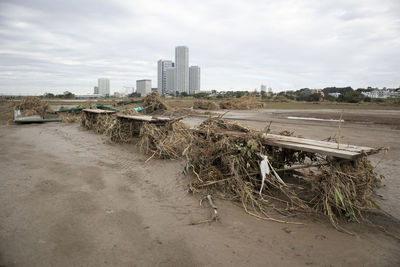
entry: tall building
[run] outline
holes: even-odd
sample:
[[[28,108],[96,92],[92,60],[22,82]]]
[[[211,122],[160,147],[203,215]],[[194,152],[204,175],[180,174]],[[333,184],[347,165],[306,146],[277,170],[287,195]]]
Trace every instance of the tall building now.
[[[198,66],[190,66],[189,71],[189,94],[192,95],[198,93],[200,90],[200,67]]]
[[[151,93],[152,89],[151,84],[151,80],[145,79],[141,80],[137,80],[136,83],[136,92],[141,94],[142,97],[147,95],[147,94]]]
[[[94,93],[95,95],[99,94],[99,87],[98,86],[94,86]]]
[[[188,47],[184,46],[177,46],[175,49],[175,65],[176,69],[175,80],[176,88],[174,89],[180,93],[185,92],[189,94],[189,51]]]
[[[166,73],[166,69],[174,66],[174,63],[170,60],[159,60],[158,63],[158,92],[160,95],[164,95],[166,91],[167,80]]]
[[[166,91],[165,93],[170,95],[174,95],[176,90],[175,79],[176,72],[176,68],[175,67],[171,67],[166,69]]]
[[[103,96],[109,96],[110,94],[110,80],[106,78],[99,78],[98,81],[98,93]]]

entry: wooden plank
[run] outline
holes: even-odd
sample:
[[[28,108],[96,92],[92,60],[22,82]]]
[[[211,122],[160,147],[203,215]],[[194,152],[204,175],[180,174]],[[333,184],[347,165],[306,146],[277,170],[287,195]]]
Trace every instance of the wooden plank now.
[[[352,160],[365,154],[373,154],[379,152],[379,149],[372,148],[366,147],[360,147],[349,145],[342,146],[349,149],[337,148],[337,144],[328,142],[299,138],[268,134],[263,134],[263,144],[268,145],[284,148],[315,153],[323,155],[327,155],[339,158],[348,159]],[[232,136],[235,137],[243,137],[249,134],[235,131],[224,131],[222,132],[203,132],[204,134]]]
[[[92,113],[101,114],[113,114],[117,112],[115,111],[107,110],[95,109],[83,109],[84,112]]]
[[[261,141],[265,144],[284,148],[309,152],[332,156],[334,157],[346,159],[354,159],[362,155],[358,152],[347,151],[331,148],[322,147],[305,144],[301,144],[297,143],[287,142],[279,140],[274,141],[270,139]]]
[[[368,147],[358,146],[347,144],[340,144],[338,149],[338,145],[337,143],[322,141],[309,139],[294,137],[278,135],[270,134],[263,134],[263,138],[265,139],[269,139],[278,140],[297,143],[324,147],[356,152],[360,152],[372,150],[373,148]]]
[[[117,117],[122,118],[124,118],[132,120],[150,122],[166,122],[174,120],[172,118],[164,117],[155,117],[147,115],[126,115],[118,114]]]

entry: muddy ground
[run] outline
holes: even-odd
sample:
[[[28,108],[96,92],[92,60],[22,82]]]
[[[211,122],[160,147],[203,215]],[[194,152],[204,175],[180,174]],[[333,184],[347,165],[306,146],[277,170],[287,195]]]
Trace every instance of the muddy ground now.
[[[310,217],[296,218],[302,225],[284,224],[262,221],[248,215],[235,203],[217,200],[221,222],[191,226],[190,222],[203,220],[209,217],[209,208],[199,206],[199,197],[187,193],[187,184],[190,178],[182,175],[183,162],[172,160],[152,160],[145,163],[147,157],[139,153],[134,145],[111,144],[104,136],[83,130],[76,124],[49,124],[38,125],[9,125],[0,127],[0,259],[0,266],[274,266],[400,266],[400,242],[376,227],[351,223],[344,226],[356,236],[338,232],[325,219]],[[400,234],[400,228],[396,218],[400,220],[400,183],[398,178],[400,151],[399,128],[389,124],[367,123],[360,121],[346,121],[342,126],[344,141],[354,144],[372,146],[390,146],[391,150],[377,166],[377,170],[386,176],[383,187],[379,190],[377,200],[383,209],[391,213],[394,217],[370,216],[371,221],[385,226],[391,233]],[[272,121],[271,129],[274,133],[286,129],[309,138],[322,139],[337,134],[337,123],[287,120],[286,116],[299,116],[300,111],[259,110],[255,111],[233,111],[225,115],[227,119],[236,119],[256,129],[262,129]],[[190,117],[185,120],[192,125],[199,123],[204,117]],[[373,111],[376,116],[387,117],[387,111]],[[373,163],[378,163],[383,155],[371,156]],[[312,111],[316,117],[321,111]],[[362,116],[366,111],[359,111]]]

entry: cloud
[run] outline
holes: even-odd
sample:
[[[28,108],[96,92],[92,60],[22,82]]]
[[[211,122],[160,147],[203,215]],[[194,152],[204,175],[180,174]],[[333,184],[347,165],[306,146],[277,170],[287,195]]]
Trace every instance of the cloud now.
[[[203,1],[138,1],[54,1],[3,0],[0,5],[0,94],[22,93],[38,94],[46,91],[59,92],[70,90],[79,94],[91,93],[98,77],[110,77],[112,90],[117,91],[126,86],[134,86],[137,79],[150,78],[156,87],[156,63],[158,59],[174,59],[174,46],[188,45],[190,64],[201,66],[202,89],[240,90],[244,89],[251,90],[263,83],[277,91],[305,87],[318,88],[328,86],[351,86],[355,87],[376,86],[396,87],[400,85],[400,3],[396,0],[374,0],[358,1],[354,0],[322,1],[259,0]]]

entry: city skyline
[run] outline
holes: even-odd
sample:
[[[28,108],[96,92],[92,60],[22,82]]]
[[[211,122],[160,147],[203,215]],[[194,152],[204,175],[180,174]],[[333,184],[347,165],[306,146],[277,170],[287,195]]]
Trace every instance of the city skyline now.
[[[371,86],[392,88],[400,86],[400,2],[396,0],[343,1],[313,1],[309,0],[289,1],[217,1],[135,1],[129,2],[81,1],[71,0],[61,4],[48,0],[39,1],[5,0],[0,2],[0,94],[41,94],[47,92],[61,93],[67,90],[80,94],[92,93],[94,84],[98,77],[108,77],[112,82],[111,93],[122,88],[134,86],[137,79],[151,79],[155,86],[157,78],[155,63],[160,58],[173,59],[171,48],[183,43],[191,49],[190,60],[201,67],[203,77],[201,86],[203,90],[253,90],[263,83],[277,92],[307,87],[315,88],[352,86],[354,88]]]
[[[172,95],[176,95],[176,93],[185,93],[189,95],[192,95],[200,91],[200,79],[201,79],[199,66],[190,66],[189,61],[189,48],[186,46],[175,46],[175,63],[170,60],[166,60],[160,59],[157,63],[157,82],[158,86],[157,90],[160,95],[164,95],[167,94]]]

